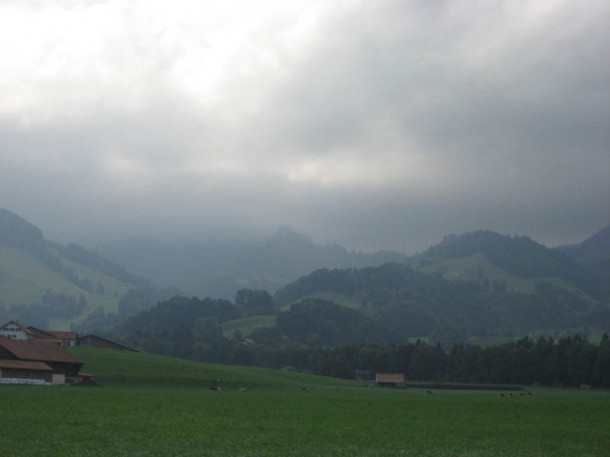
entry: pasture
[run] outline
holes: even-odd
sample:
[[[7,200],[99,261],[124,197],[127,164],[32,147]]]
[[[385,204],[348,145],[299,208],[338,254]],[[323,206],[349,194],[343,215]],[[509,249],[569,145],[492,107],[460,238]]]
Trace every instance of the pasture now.
[[[610,391],[536,388],[531,396],[502,397],[499,392],[434,390],[431,396],[421,389],[381,389],[352,382],[274,370],[210,365],[145,354],[78,348],[74,353],[86,361],[85,370],[96,374],[100,385],[96,387],[76,387],[0,386],[0,428],[3,456],[208,456],[212,457],[299,456],[466,456],[606,456],[610,447]]]

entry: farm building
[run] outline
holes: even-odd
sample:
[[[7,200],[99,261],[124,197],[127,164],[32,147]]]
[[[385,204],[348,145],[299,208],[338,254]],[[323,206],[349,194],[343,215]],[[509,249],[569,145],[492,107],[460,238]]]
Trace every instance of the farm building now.
[[[53,383],[53,369],[43,362],[36,362],[16,360],[0,359],[0,384],[49,384]]]
[[[376,385],[384,387],[405,387],[405,378],[404,374],[398,373],[377,373],[375,380]]]
[[[0,327],[0,338],[10,339],[17,340],[27,340],[35,338],[35,335],[31,331],[18,321],[11,320]]]
[[[44,330],[34,327],[30,326],[26,329],[33,334],[35,339],[47,342],[52,342],[60,345],[63,347],[71,347],[76,346],[78,338],[77,332],[61,331],[54,331]]]
[[[0,383],[63,384],[77,381],[83,361],[63,350],[58,344],[33,340],[27,340],[0,338]]]
[[[78,339],[78,346],[88,347],[109,349],[122,350],[126,350],[130,351],[141,352],[140,350],[129,346],[122,343],[98,336],[99,335],[89,334]]]
[[[0,338],[3,338],[17,340],[35,340],[41,342],[51,342],[59,345],[63,347],[71,347],[76,345],[78,337],[77,332],[56,331],[50,331],[37,328],[32,326],[26,327],[18,321],[11,320],[0,327]]]

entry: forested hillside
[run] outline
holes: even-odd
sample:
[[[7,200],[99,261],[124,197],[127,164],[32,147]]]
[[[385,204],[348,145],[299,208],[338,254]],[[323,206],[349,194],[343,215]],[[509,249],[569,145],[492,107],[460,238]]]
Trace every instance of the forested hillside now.
[[[503,344],[488,346],[458,344],[447,346],[422,342],[393,344],[370,344],[372,339],[385,343],[392,339],[390,333],[383,335],[384,327],[347,308],[317,299],[306,299],[279,313],[276,327],[259,329],[246,338],[237,332],[230,338],[223,337],[220,325],[240,317],[274,311],[263,306],[250,307],[247,301],[237,301],[175,297],[129,319],[116,336],[147,351],[203,361],[279,368],[289,366],[294,369],[343,378],[361,377],[370,379],[377,372],[406,373],[409,380],[498,384],[529,384],[577,386],[585,384],[601,387],[610,387],[610,339],[606,333],[597,345],[578,335],[555,339],[551,337],[521,338]],[[260,291],[241,290],[241,296],[265,295]]]
[[[518,278],[530,279],[535,278],[552,278],[556,280],[563,280],[595,298],[602,299],[608,296],[609,285],[598,276],[581,266],[573,259],[562,252],[548,248],[525,236],[506,236],[487,231],[476,231],[459,236],[453,235],[448,236],[439,244],[412,259],[412,263],[433,270],[435,266],[439,266],[451,260],[467,258],[480,253],[487,261],[505,272]],[[481,270],[481,277],[486,274]]]
[[[464,341],[473,336],[494,336],[523,335],[539,330],[597,328],[604,330],[610,328],[610,310],[605,302],[589,300],[584,294],[559,288],[551,282],[541,281],[537,283],[534,293],[528,294],[510,291],[505,285],[491,285],[485,281],[450,281],[438,275],[431,275],[416,271],[404,264],[387,264],[380,267],[343,270],[319,270],[296,281],[277,293],[275,299],[277,306],[286,306],[306,297],[340,297],[366,316],[383,324],[405,339],[416,337],[429,337],[434,340],[448,343]]]

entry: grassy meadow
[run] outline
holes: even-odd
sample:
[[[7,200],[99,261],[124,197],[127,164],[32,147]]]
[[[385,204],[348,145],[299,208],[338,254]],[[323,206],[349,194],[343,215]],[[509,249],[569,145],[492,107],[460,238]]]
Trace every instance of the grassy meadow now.
[[[145,354],[79,348],[73,352],[87,362],[83,370],[97,374],[98,387],[76,387],[0,386],[1,437],[4,456],[232,456],[469,456],[606,456],[610,447],[610,391],[537,388],[532,390],[533,396],[501,397],[499,392],[435,390],[430,396],[420,389],[381,389],[352,382],[276,370],[210,365]],[[218,391],[209,388],[220,386]]]

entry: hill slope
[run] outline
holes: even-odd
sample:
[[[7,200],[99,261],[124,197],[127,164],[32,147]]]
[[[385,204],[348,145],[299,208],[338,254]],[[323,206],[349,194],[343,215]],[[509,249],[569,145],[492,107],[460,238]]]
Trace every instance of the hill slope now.
[[[442,242],[413,258],[411,263],[423,267],[429,272],[442,271],[446,278],[454,269],[446,267],[451,263],[455,264],[459,270],[461,261],[478,255],[480,260],[486,261],[478,264],[477,277],[472,277],[472,268],[468,277],[462,279],[483,279],[491,264],[496,271],[491,274],[495,276],[501,271],[510,286],[515,279],[526,280],[534,279],[533,283],[552,278],[555,282],[560,281],[565,285],[570,285],[598,299],[608,297],[608,286],[601,278],[582,267],[573,259],[561,252],[546,247],[525,236],[505,236],[487,231],[476,231],[459,236],[449,235]]]
[[[578,265],[566,255],[546,248],[525,237],[506,237],[489,232],[475,232],[459,237],[448,237],[439,245],[410,260],[412,267],[402,264],[387,264],[380,267],[340,270],[320,270],[301,278],[282,289],[275,296],[276,305],[285,307],[304,298],[333,296],[370,318],[388,327],[405,338],[426,336],[447,343],[464,340],[473,336],[495,336],[522,335],[538,331],[581,330],[586,326],[604,331],[610,329],[610,310],[603,300],[608,297],[605,283]]]
[[[71,325],[79,323],[89,315],[95,313],[117,313],[120,299],[130,290],[137,287],[143,281],[127,273],[123,268],[75,245],[63,246],[46,241],[40,229],[13,213],[0,208],[0,320],[18,319],[30,325],[58,330],[69,329]]]
[[[560,246],[555,249],[566,254],[574,259],[578,263],[592,272],[607,279],[610,278],[610,224],[581,243],[574,245]]]

